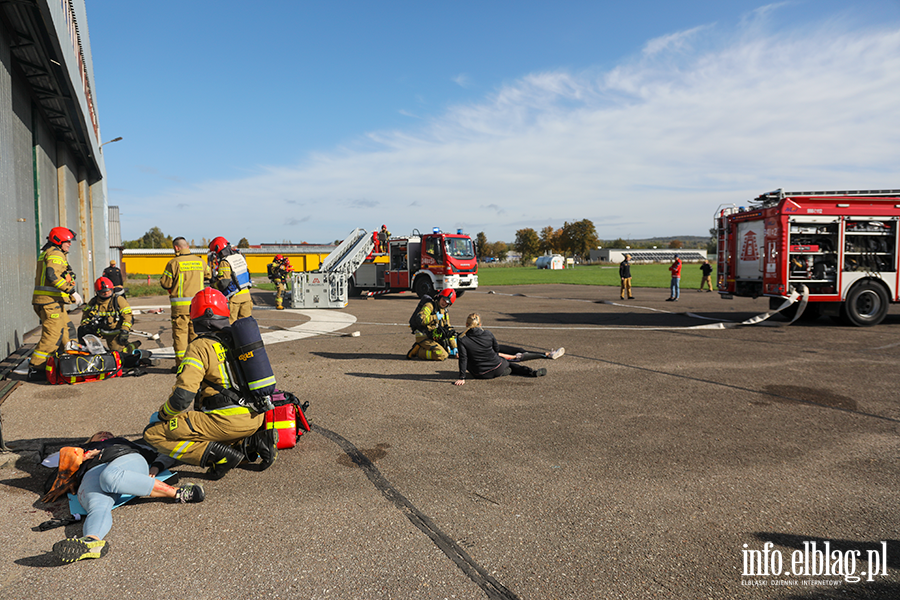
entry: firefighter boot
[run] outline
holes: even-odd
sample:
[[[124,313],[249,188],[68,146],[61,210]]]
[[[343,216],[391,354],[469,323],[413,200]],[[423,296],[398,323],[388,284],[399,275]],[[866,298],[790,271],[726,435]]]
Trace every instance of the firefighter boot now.
[[[215,441],[209,443],[199,466],[202,468],[209,467],[208,473],[216,480],[221,479],[229,471],[245,459],[243,451],[240,447],[229,446],[220,442]]]
[[[259,470],[264,470],[273,464],[277,456],[277,449],[278,433],[275,428],[267,428],[264,423],[257,432],[243,441],[244,452],[249,462],[254,462],[258,456],[262,460]]]
[[[37,367],[33,366],[29,366],[29,369],[26,380],[30,382],[47,381],[46,370],[46,365],[41,365]]]

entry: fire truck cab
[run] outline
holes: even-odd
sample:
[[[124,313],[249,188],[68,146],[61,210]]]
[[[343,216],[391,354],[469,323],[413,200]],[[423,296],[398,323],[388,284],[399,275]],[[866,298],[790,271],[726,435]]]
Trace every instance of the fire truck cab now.
[[[722,298],[769,296],[771,308],[779,306],[794,292],[809,294],[806,309],[798,318],[815,318],[821,315],[838,316],[846,323],[858,326],[876,325],[885,318],[890,303],[900,301],[900,270],[898,266],[898,222],[900,218],[900,190],[785,192],[779,190],[758,196],[748,207],[720,206],[715,217],[717,236],[718,290]],[[796,303],[781,312],[792,318],[797,308]]]
[[[444,288],[452,288],[459,295],[478,286],[477,261],[472,240],[469,236],[459,231],[455,234],[442,232],[438,227],[431,233],[423,235],[416,230],[410,236],[390,238],[387,255],[372,254],[357,269],[350,279],[350,295],[358,295],[364,291],[394,291],[413,290],[418,296],[433,295]]]

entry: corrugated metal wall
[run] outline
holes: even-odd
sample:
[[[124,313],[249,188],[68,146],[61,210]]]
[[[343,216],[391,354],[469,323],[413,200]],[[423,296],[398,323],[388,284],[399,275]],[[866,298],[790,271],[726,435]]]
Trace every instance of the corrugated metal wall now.
[[[0,345],[0,359],[14,352],[23,342],[25,334],[40,325],[31,305],[37,255],[51,228],[61,225],[76,231],[77,241],[72,244],[68,258],[77,275],[78,289],[86,299],[91,296],[92,282],[105,267],[108,255],[107,203],[103,178],[89,187],[85,168],[68,145],[57,142],[58,135],[37,109],[27,81],[22,77],[11,52],[9,32],[0,23],[0,216]],[[100,157],[100,173],[104,172]]]

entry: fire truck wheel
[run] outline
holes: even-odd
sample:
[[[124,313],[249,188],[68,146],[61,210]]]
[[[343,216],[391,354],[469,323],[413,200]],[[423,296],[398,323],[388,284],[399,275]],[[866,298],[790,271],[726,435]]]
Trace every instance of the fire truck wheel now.
[[[887,314],[889,303],[888,295],[883,286],[874,283],[862,282],[853,287],[848,294],[840,312],[845,323],[856,326],[872,326],[881,322]]]
[[[429,277],[421,274],[414,282],[414,291],[420,299],[426,295],[434,297],[436,291]]]
[[[361,295],[363,290],[357,287],[352,277],[348,282],[348,297],[357,297]]]

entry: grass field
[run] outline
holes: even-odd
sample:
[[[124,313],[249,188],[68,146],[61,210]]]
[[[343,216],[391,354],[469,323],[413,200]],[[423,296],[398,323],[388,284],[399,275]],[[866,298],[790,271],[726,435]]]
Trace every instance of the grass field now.
[[[534,266],[494,267],[479,267],[479,286],[523,285],[532,284],[558,284],[620,286],[618,265],[580,265],[573,268],[561,270],[538,269]],[[633,287],[669,288],[671,276],[668,270],[669,264],[632,264],[631,269]],[[702,277],[698,263],[684,263],[682,270],[681,286],[686,287],[698,287]]]

